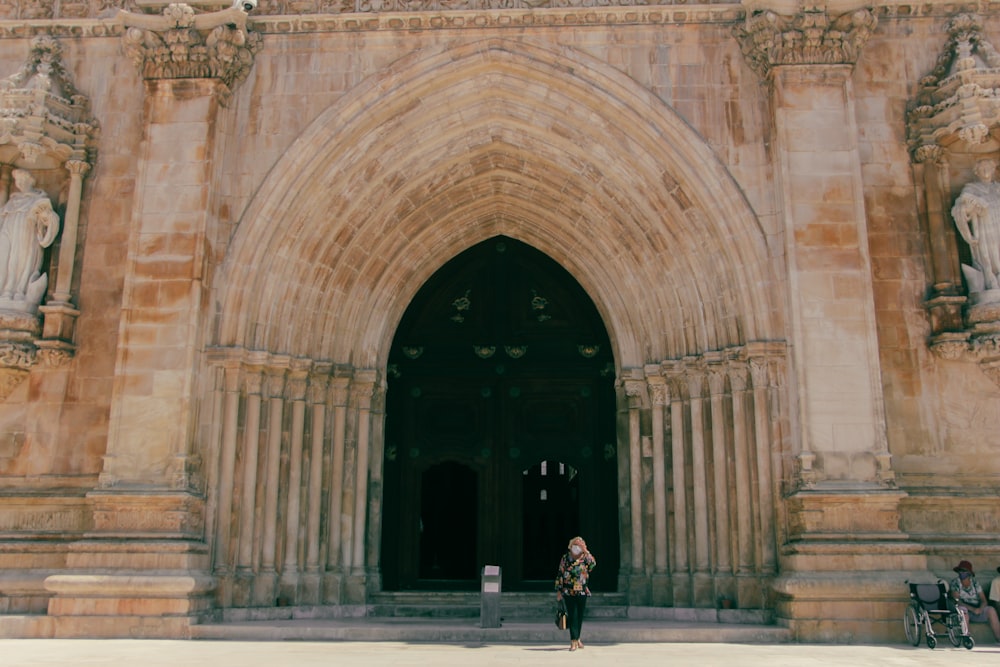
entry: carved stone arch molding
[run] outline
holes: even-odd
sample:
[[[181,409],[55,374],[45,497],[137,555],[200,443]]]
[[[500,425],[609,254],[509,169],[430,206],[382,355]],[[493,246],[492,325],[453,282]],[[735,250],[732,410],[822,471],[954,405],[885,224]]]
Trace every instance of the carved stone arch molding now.
[[[781,338],[780,304],[762,230],[734,180],[703,140],[652,93],[588,56],[568,49],[555,53],[521,43],[487,40],[450,49],[414,52],[363,83],[318,118],[284,155],[243,216],[218,282],[219,345],[263,349],[375,368],[385,360],[396,322],[420,285],[450,257],[486,238],[502,233],[529,243],[562,263],[591,295],[606,321],[620,365],[634,366],[756,340]]]
[[[618,395],[629,402],[629,418],[620,423],[611,452],[634,480],[641,479],[640,425],[653,411],[642,398],[646,367],[783,338],[780,290],[760,224],[731,175],[700,136],[656,96],[606,64],[568,48],[555,52],[523,43],[493,39],[409,54],[360,84],[318,117],[275,166],[242,217],[213,293],[219,318],[218,350],[254,350],[252,354],[318,360],[335,368],[324,409],[338,429],[332,439],[331,474],[344,489],[330,515],[351,518],[336,523],[326,548],[327,590],[343,591],[340,600],[361,601],[365,590],[378,590],[378,576],[383,436],[381,387],[396,326],[420,287],[450,259],[481,241],[503,234],[533,246],[565,267],[595,303],[607,330],[619,374]],[[643,494],[627,482],[619,487],[624,560],[632,577],[646,577],[644,540],[652,540],[653,525],[642,513]],[[240,373],[255,380],[261,373],[241,367],[224,372],[232,382],[231,415],[264,413],[264,394],[256,385],[240,389]],[[238,559],[231,579],[234,595],[223,594],[223,605],[243,605]],[[224,465],[238,448],[233,439],[219,437]],[[768,430],[762,427],[761,451],[774,451]],[[639,582],[629,590],[651,590],[649,583]],[[677,403],[678,418],[693,408]]]
[[[60,42],[48,35],[39,35],[32,40],[27,57],[20,69],[0,82],[0,237],[14,238],[18,235],[5,231],[17,225],[42,225],[48,232],[29,243],[0,243],[0,401],[6,398],[35,365],[60,366],[74,354],[74,327],[79,311],[75,308],[76,292],[73,280],[83,179],[93,165],[98,124],[90,114],[88,98],[77,91],[63,66]],[[44,251],[52,255],[46,266],[41,262]]]
[[[996,384],[1000,385],[1000,290],[986,290],[979,283],[970,253],[970,247],[956,229],[953,206],[964,187],[976,180],[974,173],[977,161],[1000,158],[1000,107],[995,93],[1000,87],[1000,55],[985,32],[980,17],[967,13],[954,16],[947,24],[947,40],[934,69],[920,81],[920,88],[907,107],[908,139],[918,188],[922,188],[923,213],[930,249],[932,284],[926,304],[931,324],[930,349],[942,359],[974,361]]]

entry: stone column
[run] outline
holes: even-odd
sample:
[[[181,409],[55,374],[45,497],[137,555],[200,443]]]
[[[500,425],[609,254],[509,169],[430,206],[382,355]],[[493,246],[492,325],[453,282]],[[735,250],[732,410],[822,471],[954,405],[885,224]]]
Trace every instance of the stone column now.
[[[770,484],[770,474],[760,471],[760,461],[750,454],[746,401],[747,371],[745,362],[730,362],[726,368],[731,387],[733,450],[736,508],[731,534],[735,548],[737,584],[736,598],[739,606],[763,606],[762,592],[753,573],[762,571],[764,541],[773,540],[771,533],[763,531],[764,513],[773,511],[771,503],[761,503],[760,489],[770,494],[770,486],[764,486],[765,481]],[[767,520],[768,531],[773,525],[773,521]],[[767,452],[766,443],[763,449]]]
[[[644,561],[642,476],[640,413],[642,406],[642,398],[645,391],[644,381],[637,379],[623,379],[628,408],[629,474],[629,496],[631,539],[631,558],[629,580],[630,603],[635,604],[645,604],[648,599],[648,588]]]
[[[329,364],[313,365],[309,381],[308,401],[310,406],[309,471],[307,484],[308,494],[305,570],[303,577],[301,600],[303,604],[320,604],[322,600],[321,557],[322,551],[321,532],[323,509],[323,474],[329,465],[329,458],[324,456],[324,443],[326,439],[326,403],[328,395],[329,374],[331,369]]]
[[[237,507],[238,517],[238,524],[234,593],[233,599],[236,606],[252,606],[251,590],[254,580],[258,561],[255,557],[259,552],[255,547],[255,524],[258,489],[257,477],[260,442],[260,427],[262,403],[263,368],[259,366],[246,369],[245,379],[246,409],[243,440],[241,444],[242,461],[239,503]]]
[[[647,382],[652,405],[652,440],[653,454],[652,458],[653,472],[654,568],[652,581],[651,602],[654,606],[665,606],[672,603],[672,593],[669,572],[669,547],[667,535],[667,496],[664,413],[669,403],[669,393],[665,378],[661,374],[658,366],[647,367]]]
[[[710,572],[710,555],[708,489],[705,452],[706,451],[703,390],[705,379],[705,371],[701,364],[697,362],[688,365],[685,371],[685,379],[688,387],[691,434],[691,455],[693,499],[693,535],[694,557],[692,572],[692,601],[696,607],[714,606],[714,593],[712,579]]]
[[[750,508],[737,506],[731,511],[729,499],[730,490],[734,485],[729,475],[730,461],[727,439],[728,432],[725,399],[726,370],[721,359],[715,358],[707,365],[707,374],[710,397],[710,408],[712,444],[712,458],[711,463],[713,482],[714,512],[714,566],[716,593],[730,598],[734,596],[732,555],[734,542],[732,529],[739,524],[734,518],[741,511],[745,514]],[[738,461],[735,468],[738,475]]]
[[[352,402],[356,426],[355,437],[355,473],[353,503],[353,518],[348,563],[350,570],[345,589],[346,598],[349,603],[358,604],[366,602],[368,574],[365,557],[369,500],[368,493],[370,477],[371,443],[371,426],[373,402],[377,372],[372,370],[355,371],[351,387]]]
[[[670,406],[671,460],[673,503],[673,533],[674,559],[671,578],[674,606],[689,606],[693,605],[689,553],[690,540],[689,536],[688,509],[689,501],[685,473],[686,467],[685,442],[684,395],[686,388],[679,363],[671,368],[668,378]]]
[[[964,327],[962,311],[967,299],[962,293],[962,287],[958,264],[958,249],[949,208],[950,199],[949,168],[946,154],[943,148],[935,144],[922,146],[915,151],[913,167],[915,182],[922,184],[924,221],[930,246],[932,292],[926,303],[931,322],[931,333],[933,337],[962,331]],[[945,335],[943,339],[948,340],[949,336]]]
[[[285,549],[280,582],[280,599],[292,605],[298,600],[298,591],[300,571],[300,538],[304,535],[301,511],[301,503],[303,495],[303,459],[308,363],[293,363],[289,377],[289,399],[291,403],[291,430],[289,447],[287,493],[287,506],[284,515],[285,538],[284,543]]]
[[[255,588],[255,603],[259,606],[271,606],[275,604],[277,580],[276,557],[277,553],[278,503],[282,453],[285,376],[289,360],[286,356],[282,365],[277,367],[272,363],[267,372],[268,415],[266,456],[264,465],[265,477],[263,481],[264,495],[262,549],[261,564]]]
[[[796,431],[792,441],[800,465],[787,503],[792,541],[782,562],[783,575],[777,583],[779,614],[794,629],[814,617],[845,619],[829,630],[830,638],[890,636],[892,628],[874,626],[874,619],[897,618],[896,598],[901,573],[914,563],[893,541],[900,541],[898,502],[904,494],[896,492],[887,448],[883,399],[853,81],[853,67],[877,22],[873,13],[865,8],[839,13],[834,8],[846,3],[831,1],[829,11],[810,7],[790,17],[769,10],[767,2],[755,5],[737,35],[749,64],[770,84],[774,129],[775,180],[779,188],[788,275],[790,336],[797,402]],[[843,583],[829,573],[832,562],[849,578],[850,604]],[[838,558],[833,562],[828,554],[836,543]]]
[[[59,250],[55,287],[51,299],[38,309],[44,314],[43,333],[44,346],[57,349],[69,350],[73,349],[75,322],[80,313],[73,305],[74,297],[72,289],[72,281],[75,265],[80,209],[84,177],[91,167],[88,162],[81,160],[69,160],[64,165],[70,176],[69,188]]]
[[[341,600],[345,561],[344,548],[344,527],[349,523],[349,518],[343,514],[344,479],[348,387],[350,381],[348,377],[339,376],[332,378],[330,388],[330,397],[333,407],[331,458],[329,478],[329,523],[327,557],[327,570],[324,586],[326,602],[337,605]]]
[[[219,602],[222,607],[231,606],[233,598],[233,579],[235,563],[232,533],[233,499],[235,483],[236,455],[239,425],[238,421],[240,398],[240,385],[241,369],[239,361],[233,360],[223,367],[224,379],[220,457],[217,492],[218,501],[218,518],[215,532],[214,557],[214,573],[220,578]]]

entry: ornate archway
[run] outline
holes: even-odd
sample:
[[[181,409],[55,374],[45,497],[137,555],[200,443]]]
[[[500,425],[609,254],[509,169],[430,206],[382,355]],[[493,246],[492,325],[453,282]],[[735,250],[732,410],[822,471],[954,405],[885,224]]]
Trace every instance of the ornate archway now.
[[[297,601],[359,601],[381,586],[378,569],[382,490],[384,373],[395,328],[418,289],[447,259],[484,240],[501,234],[528,244],[558,261],[590,296],[607,327],[618,375],[619,421],[616,447],[620,476],[621,564],[630,576],[646,577],[644,533],[667,518],[645,519],[642,498],[646,475],[639,412],[650,405],[629,383],[647,385],[644,368],[660,379],[659,363],[728,350],[725,359],[740,357],[745,343],[783,338],[764,236],[738,187],[701,138],[655,96],[602,63],[570,50],[554,53],[519,42],[491,40],[402,59],[337,103],[292,146],[245,213],[217,282],[219,325],[211,362],[217,368],[214,455],[219,458],[219,488],[243,490],[234,497],[220,493],[215,521],[215,566],[223,605],[291,596]],[[291,444],[269,439],[268,422],[290,419]],[[253,536],[253,515],[263,505],[263,534]],[[265,465],[286,450],[290,469]],[[662,432],[653,443],[662,449]]]

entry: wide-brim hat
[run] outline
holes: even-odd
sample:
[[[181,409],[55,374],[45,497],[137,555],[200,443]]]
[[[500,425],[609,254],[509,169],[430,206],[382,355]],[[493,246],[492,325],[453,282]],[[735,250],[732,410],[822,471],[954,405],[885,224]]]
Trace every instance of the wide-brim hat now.
[[[966,560],[961,560],[957,566],[953,568],[953,571],[958,572],[967,571],[974,575],[974,571],[971,563]]]

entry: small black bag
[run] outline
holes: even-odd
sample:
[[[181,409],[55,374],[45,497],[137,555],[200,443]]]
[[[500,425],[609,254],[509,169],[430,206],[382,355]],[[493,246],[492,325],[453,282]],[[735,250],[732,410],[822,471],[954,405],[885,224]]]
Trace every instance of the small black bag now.
[[[561,630],[567,630],[567,615],[564,601],[560,599],[557,602],[557,607],[555,619],[556,627]]]

